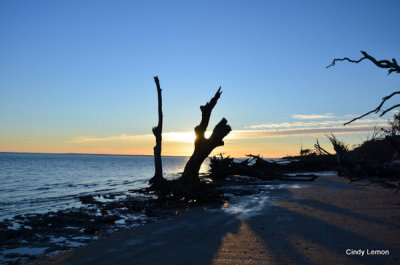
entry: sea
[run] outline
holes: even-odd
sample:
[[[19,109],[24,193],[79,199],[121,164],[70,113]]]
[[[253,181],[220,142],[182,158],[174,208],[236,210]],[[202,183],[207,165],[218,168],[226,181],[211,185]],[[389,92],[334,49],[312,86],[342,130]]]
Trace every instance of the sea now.
[[[0,221],[18,215],[43,213],[82,206],[79,197],[87,195],[98,195],[117,192],[123,193],[133,189],[147,188],[149,179],[154,175],[154,156],[109,155],[87,154],[50,154],[28,153],[0,153]],[[168,179],[178,178],[183,169],[188,157],[163,156],[162,160],[164,177]],[[209,168],[205,162],[201,170],[204,173]]]
[[[52,215],[60,210],[72,212],[76,209],[91,209],[86,205],[82,204],[80,198],[86,196],[94,196],[96,200],[107,199],[107,194],[115,194],[122,197],[134,196],[131,191],[147,187],[149,179],[154,175],[154,156],[107,155],[89,154],[50,154],[28,153],[0,153],[0,240],[5,238],[9,241],[0,243],[0,264],[17,264],[31,260],[37,256],[44,255],[48,256],[85,245],[101,236],[88,234],[78,227],[67,226],[64,230],[46,230],[34,229],[26,223],[26,216],[37,218],[38,214],[47,214]],[[224,185],[224,196],[230,199],[220,208],[213,209],[244,219],[249,218],[262,212],[270,206],[270,200],[279,199],[290,194],[283,192],[289,188],[303,188],[309,184],[295,183],[272,183],[267,181],[253,180],[238,183],[234,181]],[[121,208],[120,220],[116,221],[110,232],[158,220],[157,217],[145,216],[138,213],[124,214],[125,209]],[[169,179],[178,178],[189,158],[185,157],[162,156],[164,178]],[[209,168],[207,158],[199,173],[206,173]],[[13,240],[13,235],[19,235],[18,239]]]

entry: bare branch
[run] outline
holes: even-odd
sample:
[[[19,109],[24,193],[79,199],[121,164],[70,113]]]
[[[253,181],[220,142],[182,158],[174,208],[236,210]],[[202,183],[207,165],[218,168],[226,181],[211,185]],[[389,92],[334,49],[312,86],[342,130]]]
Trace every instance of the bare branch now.
[[[222,93],[221,88],[220,86],[219,88],[212,99],[203,106],[199,106],[202,113],[202,118],[200,123],[195,129],[196,138],[196,142],[199,140],[205,139],[205,132],[208,126],[209,121],[210,119],[211,113]]]
[[[390,74],[394,72],[400,73],[400,67],[397,63],[397,62],[393,57],[392,61],[386,60],[377,60],[366,52],[365,51],[361,51],[361,53],[365,56],[357,60],[353,60],[346,57],[341,59],[337,58],[333,60],[333,61],[330,65],[325,68],[328,68],[334,66],[337,61],[347,61],[353,63],[359,63],[365,59],[367,59],[374,63],[377,67],[388,69],[388,74]]]
[[[355,118],[350,121],[347,122],[343,124],[344,126],[349,124],[366,116],[374,112],[376,112],[376,109],[373,110],[368,112],[360,116]]]
[[[400,104],[396,104],[398,105],[395,105],[391,107],[390,108],[385,110],[385,111],[382,112],[380,116],[382,116],[393,109],[397,107],[400,107]]]
[[[317,138],[316,143],[317,144],[314,144],[315,149],[321,154],[331,155],[330,153],[323,148],[321,146]]]
[[[388,74],[392,74],[390,73],[395,72],[400,73],[400,68],[395,59],[393,58],[391,63],[389,60],[381,60],[379,61],[377,60],[373,57],[369,55],[364,51],[361,51],[361,52],[364,56],[364,58],[367,58],[377,66],[381,68],[389,68],[388,73]]]
[[[223,138],[228,135],[228,134],[231,130],[231,127],[227,124],[227,120],[224,118],[222,118],[220,122],[216,125],[211,136],[209,137],[208,141],[209,141],[212,148],[213,149],[218,146],[220,146],[224,145]]]
[[[344,123],[344,125],[347,125],[370,114],[373,113],[378,113],[381,109],[383,105],[386,101],[392,97],[397,94],[400,94],[400,91],[396,91],[391,94],[382,98],[382,101],[379,106],[378,106],[374,109],[360,116],[355,118],[348,122]],[[388,112],[389,111],[395,108],[400,106],[399,104],[394,106],[393,106],[386,110],[382,112],[380,116],[382,116]]]
[[[334,64],[338,61],[348,61],[354,63],[358,63],[367,58],[364,57],[358,60],[352,60],[346,57],[344,58],[340,58],[342,59],[336,58],[334,59],[332,63],[328,66],[325,68],[328,68],[336,65]]]

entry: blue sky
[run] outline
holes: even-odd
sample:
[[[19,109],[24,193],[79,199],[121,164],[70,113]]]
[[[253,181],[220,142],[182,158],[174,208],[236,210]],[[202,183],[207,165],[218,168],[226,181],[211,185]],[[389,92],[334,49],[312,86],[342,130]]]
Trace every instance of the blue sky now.
[[[367,61],[357,65],[343,62],[330,69],[325,68],[336,57],[360,58],[362,49],[378,59],[400,58],[398,26],[399,1],[0,1],[0,151],[117,153],[138,154],[151,154],[154,141],[151,136],[151,128],[157,124],[156,93],[153,76],[158,75],[163,89],[164,113],[164,131],[170,133],[172,141],[165,140],[165,154],[189,154],[192,146],[182,133],[190,133],[200,120],[199,106],[209,100],[218,87],[222,86],[223,94],[212,115],[210,129],[224,116],[234,130],[222,151],[239,155],[250,152],[273,156],[297,153],[301,143],[312,144],[317,136],[324,140],[324,133],[334,131],[351,144],[363,141],[368,133],[367,126],[387,123],[372,116],[361,125],[365,128],[356,132],[341,128],[341,121],[374,108],[382,97],[398,89],[399,77],[394,74],[390,76]]]

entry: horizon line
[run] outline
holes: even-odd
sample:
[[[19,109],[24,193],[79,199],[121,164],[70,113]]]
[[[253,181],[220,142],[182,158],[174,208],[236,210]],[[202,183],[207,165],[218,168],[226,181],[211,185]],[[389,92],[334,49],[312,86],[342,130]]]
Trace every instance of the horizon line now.
[[[0,153],[4,153],[25,154],[60,154],[67,155],[65,154],[78,155],[103,155],[126,156],[153,156],[155,155],[136,154],[115,154],[97,153],[83,153],[65,152],[67,153],[59,152],[24,152],[6,151],[0,151]],[[189,156],[177,155],[164,155],[164,157],[187,157]]]
[[[136,154],[115,154],[95,153],[75,153],[67,152],[69,153],[55,152],[24,152],[4,151],[0,151],[0,154],[4,153],[17,154],[44,154],[65,155],[93,155],[114,156],[145,156],[154,157],[154,155]],[[189,157],[192,155],[160,155],[163,157]],[[230,156],[232,155],[227,154],[226,157],[230,157],[240,159],[248,158],[247,156],[235,157]],[[287,157],[287,154],[286,156],[278,157],[270,158],[272,157],[264,158],[265,159],[281,159],[285,157]],[[219,154],[217,155],[213,155],[215,156],[219,156]],[[211,157],[213,156],[208,156]]]

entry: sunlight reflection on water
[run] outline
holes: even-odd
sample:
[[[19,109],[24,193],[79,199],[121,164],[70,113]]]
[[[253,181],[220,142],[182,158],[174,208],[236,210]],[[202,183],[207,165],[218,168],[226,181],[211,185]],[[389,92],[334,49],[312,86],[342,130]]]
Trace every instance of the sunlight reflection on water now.
[[[270,203],[272,199],[276,199],[277,195],[279,198],[279,191],[272,196],[271,191],[276,190],[294,189],[305,188],[310,185],[304,184],[264,184],[266,185],[248,186],[244,186],[240,185],[230,188],[234,190],[258,189],[260,190],[254,194],[247,195],[241,196],[236,196],[232,193],[224,194],[229,198],[229,202],[224,203],[224,205],[220,208],[227,213],[245,219],[247,219],[260,214],[267,208],[273,205]]]

